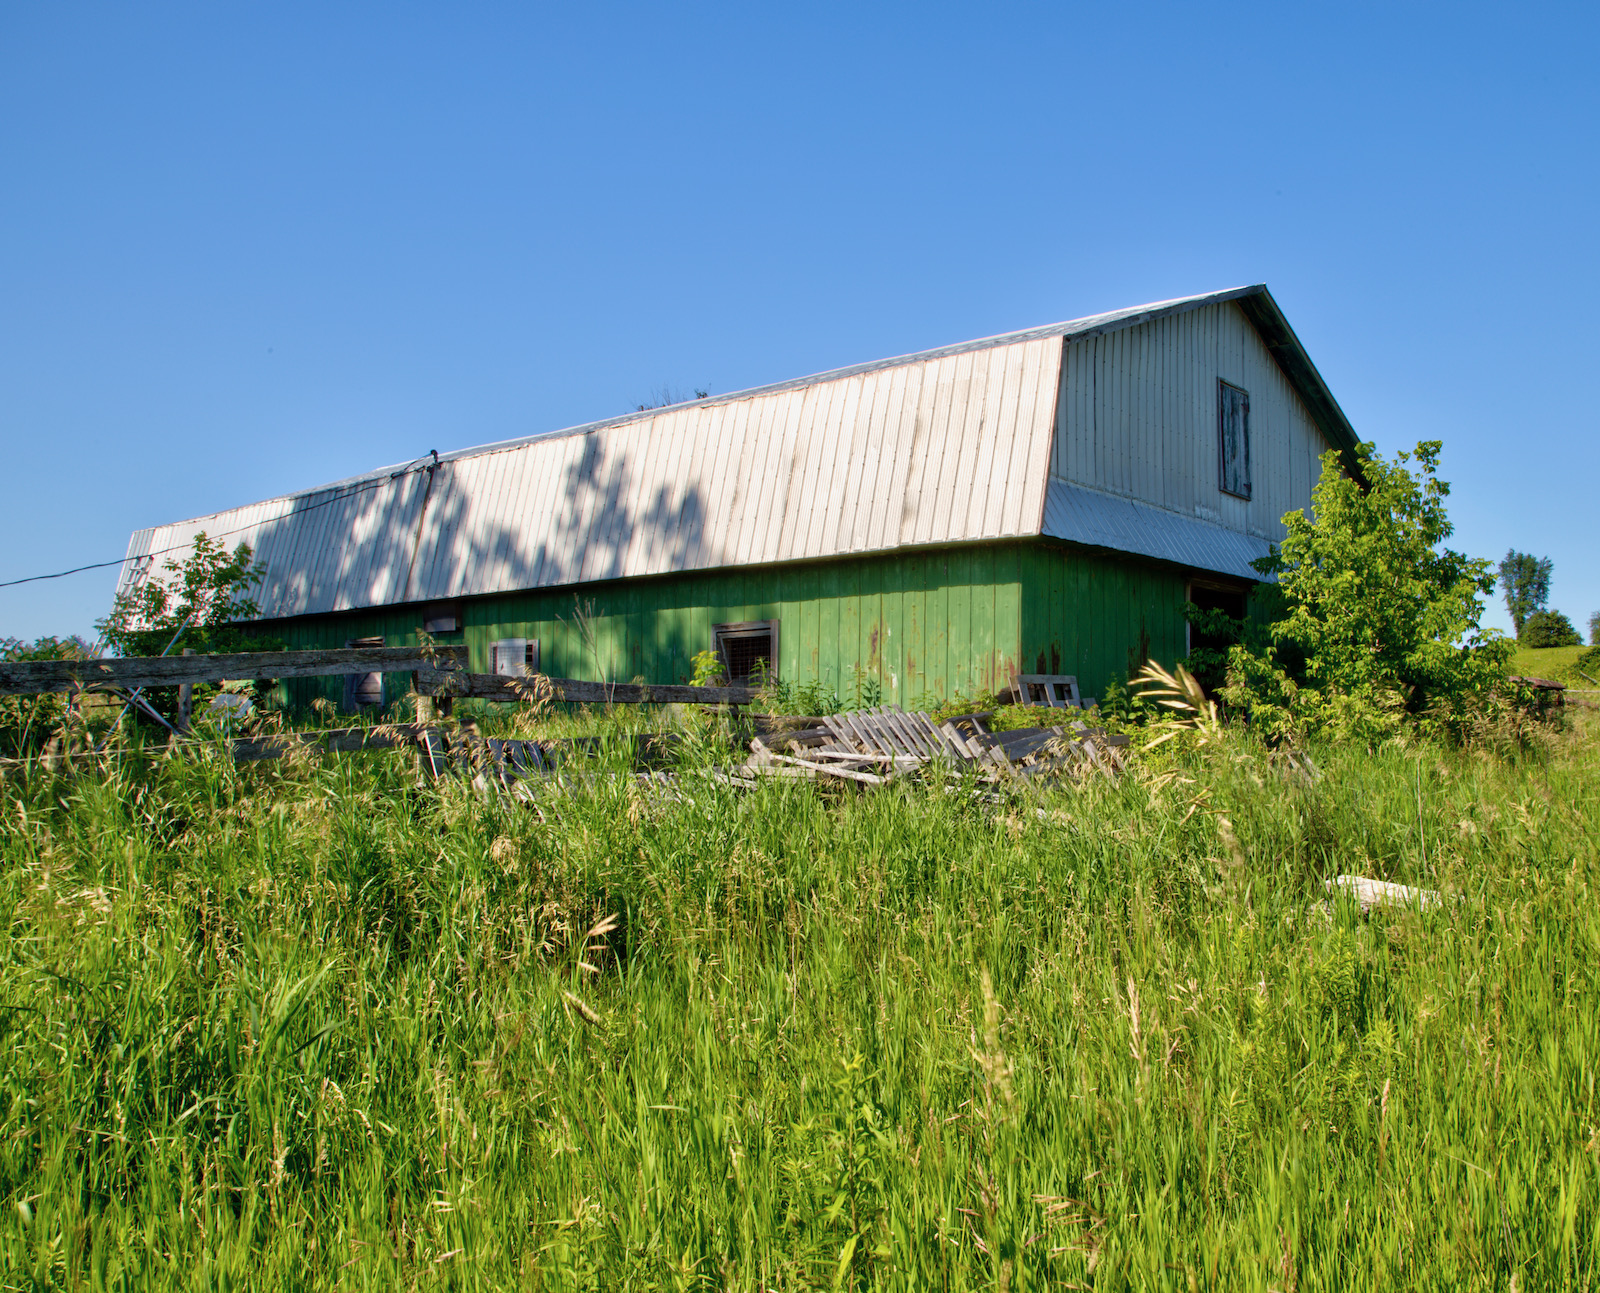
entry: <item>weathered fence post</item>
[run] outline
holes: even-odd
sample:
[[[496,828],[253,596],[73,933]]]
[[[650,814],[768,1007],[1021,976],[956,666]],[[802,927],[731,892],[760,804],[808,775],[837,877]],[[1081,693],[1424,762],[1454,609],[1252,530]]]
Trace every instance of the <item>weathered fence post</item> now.
[[[179,733],[187,735],[191,727],[193,692],[193,684],[186,683],[179,685],[175,728]],[[183,648],[181,655],[190,656],[195,654],[193,648]]]

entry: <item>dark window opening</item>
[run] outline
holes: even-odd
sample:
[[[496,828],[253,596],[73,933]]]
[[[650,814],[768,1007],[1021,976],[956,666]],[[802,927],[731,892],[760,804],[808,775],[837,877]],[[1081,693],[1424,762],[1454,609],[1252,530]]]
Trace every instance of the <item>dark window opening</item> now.
[[[1247,500],[1251,497],[1249,430],[1249,392],[1219,380],[1219,486],[1222,491]]]
[[[460,630],[462,623],[461,607],[456,603],[434,603],[424,607],[422,629],[430,634],[453,632]]]
[[[748,685],[776,678],[778,620],[715,625],[713,629],[713,647],[722,663],[725,674],[731,684]]]
[[[381,672],[374,671],[344,675],[342,707],[347,713],[365,707],[383,707],[384,701],[383,676]],[[381,648],[386,644],[383,636],[346,639],[345,648]]]
[[[503,676],[530,676],[540,671],[540,645],[538,639],[510,638],[490,642],[490,673]]]

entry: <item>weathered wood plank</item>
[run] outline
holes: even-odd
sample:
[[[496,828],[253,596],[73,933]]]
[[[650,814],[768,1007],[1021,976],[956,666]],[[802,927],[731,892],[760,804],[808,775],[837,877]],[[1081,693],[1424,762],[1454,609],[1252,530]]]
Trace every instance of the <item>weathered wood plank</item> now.
[[[299,748],[325,753],[346,753],[411,746],[431,730],[419,724],[398,724],[369,728],[359,727],[273,734],[254,738],[237,738],[228,743],[236,763],[278,758]]]
[[[878,785],[884,784],[890,778],[875,774],[857,771],[851,769],[783,755],[772,755],[775,760],[829,776],[857,781],[867,784]]]
[[[1437,891],[1350,874],[1342,874],[1324,882],[1325,890],[1331,895],[1346,893],[1358,904],[1364,913],[1375,907],[1419,908],[1424,910],[1441,905],[1444,900]]]
[[[314,677],[366,672],[410,672],[436,669],[441,662],[457,661],[460,668],[466,664],[465,647],[432,647],[427,654],[421,647],[351,648],[181,656],[11,662],[0,662],[0,696],[76,690],[98,684],[124,688],[173,686],[198,683]]]

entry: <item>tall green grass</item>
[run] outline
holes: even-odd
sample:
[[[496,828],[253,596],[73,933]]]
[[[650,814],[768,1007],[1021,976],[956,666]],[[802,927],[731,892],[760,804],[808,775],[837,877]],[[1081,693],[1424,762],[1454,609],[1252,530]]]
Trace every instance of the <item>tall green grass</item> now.
[[[1320,782],[1289,779],[1246,743],[1178,757],[1123,779],[997,802],[917,784],[863,794],[778,783],[746,796],[688,776],[681,803],[599,776],[532,808],[488,805],[459,787],[425,788],[399,753],[235,767],[219,755],[124,761],[110,777],[9,781],[0,792],[0,901],[8,930],[0,976],[0,1284],[8,1288],[1215,1289],[1591,1287],[1600,1277],[1599,1000],[1600,769],[1582,733],[1519,763],[1439,750],[1319,751]],[[1442,909],[1374,914],[1321,904],[1323,878],[1355,871],[1448,891]]]

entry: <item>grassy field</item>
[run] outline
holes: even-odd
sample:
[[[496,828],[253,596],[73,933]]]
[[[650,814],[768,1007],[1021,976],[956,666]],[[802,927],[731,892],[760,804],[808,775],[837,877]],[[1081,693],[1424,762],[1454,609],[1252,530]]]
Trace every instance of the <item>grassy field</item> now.
[[[1579,659],[1595,648],[1586,645],[1573,647],[1533,648],[1519,647],[1511,665],[1513,674],[1545,678],[1564,683],[1575,689],[1594,690],[1599,684],[1583,677],[1578,668]],[[1600,678],[1600,665],[1590,665],[1583,669],[1594,678]]]
[[[0,894],[7,930],[0,994],[0,1287],[13,1288],[1083,1289],[1588,1288],[1600,1281],[1600,778],[1592,732],[1573,731],[1515,762],[1430,747],[1318,751],[1320,782],[1292,780],[1245,742],[1145,760],[1127,779],[995,802],[916,783],[864,795],[775,783],[748,797],[686,776],[683,802],[662,801],[620,776],[514,811],[422,786],[399,753],[236,768],[220,757],[128,760],[109,779],[13,779],[0,786]],[[1373,915],[1321,904],[1323,879],[1352,871],[1445,890],[1442,907]]]

